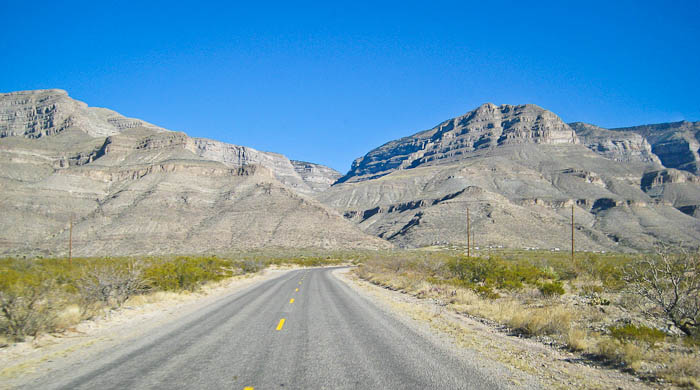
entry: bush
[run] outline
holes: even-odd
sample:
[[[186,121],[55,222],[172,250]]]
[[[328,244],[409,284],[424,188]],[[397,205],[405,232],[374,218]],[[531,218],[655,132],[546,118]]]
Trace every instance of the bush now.
[[[629,266],[625,273],[625,280],[629,282],[629,288],[632,293],[640,296],[663,312],[665,317],[688,336],[692,335],[697,332],[697,323],[700,319],[700,253],[691,253],[683,252],[675,254],[670,253],[666,248],[659,248],[656,255],[647,256]]]
[[[645,326],[636,326],[632,324],[628,324],[620,327],[613,327],[609,328],[610,333],[613,338],[623,342],[640,341],[645,343],[652,347],[654,347],[656,343],[663,341],[666,335],[663,331]]]
[[[550,307],[533,309],[523,309],[516,312],[508,321],[508,325],[524,334],[533,335],[562,335],[566,336],[571,328],[574,315],[569,309],[563,306]]]
[[[239,266],[243,273],[254,273],[259,271],[265,268],[265,266],[261,261],[255,260],[245,260],[241,262],[240,262],[238,266]]]
[[[609,361],[616,364],[630,365],[643,359],[643,351],[633,343],[623,343],[618,340],[609,338],[602,338],[596,345],[596,353]]]
[[[35,275],[25,274],[12,270],[3,270],[3,274],[0,280],[0,330],[14,339],[22,340],[24,336],[35,336],[40,332],[52,330],[55,316],[52,310],[52,303],[54,296],[52,291],[53,283],[43,275]]]
[[[77,281],[77,287],[81,300],[81,305],[84,312],[97,308],[97,306],[106,305],[114,307],[119,307],[131,296],[145,292],[148,288],[143,276],[143,265],[138,261],[121,262],[113,260],[109,260],[85,271],[85,275]]]
[[[551,297],[563,295],[565,291],[561,282],[559,281],[540,283],[538,286],[538,290],[546,297]]]
[[[462,256],[459,256],[448,260],[446,264],[451,276],[456,278],[460,281],[462,285],[469,286],[481,285],[491,288],[497,288],[507,290],[515,290],[523,288],[525,283],[530,284],[536,283],[538,279],[551,276],[549,274],[525,262],[521,262],[507,261],[495,256],[488,259]]]
[[[218,281],[233,275],[233,265],[230,261],[214,257],[195,258],[193,257],[178,257],[172,261],[163,261],[152,264],[143,272],[150,287],[157,290],[168,291],[173,291],[184,290],[193,291],[200,287],[203,283],[210,281]]]

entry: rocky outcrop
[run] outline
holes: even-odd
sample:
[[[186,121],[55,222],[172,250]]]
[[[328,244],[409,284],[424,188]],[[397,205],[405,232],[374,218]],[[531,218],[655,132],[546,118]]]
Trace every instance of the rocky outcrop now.
[[[627,131],[612,131],[581,123],[565,125],[555,115],[535,106],[501,106],[485,105],[464,116],[449,120],[432,129],[385,144],[357,160],[350,173],[316,198],[336,209],[367,232],[407,248],[438,244],[464,244],[466,233],[466,209],[470,210],[477,246],[560,248],[570,244],[570,222],[572,205],[575,212],[577,244],[581,250],[646,250],[661,242],[700,246],[700,220],[696,217],[700,206],[700,184],[693,173],[664,169],[645,135]]]
[[[575,130],[577,135],[583,144],[593,151],[605,157],[615,161],[631,163],[632,162],[637,162],[649,164],[662,164],[656,155],[652,153],[652,147],[642,135],[633,132],[613,131],[601,128],[597,126],[581,122],[569,123],[570,127]]]
[[[650,191],[668,184],[691,183],[700,184],[700,177],[681,171],[674,169],[664,169],[662,170],[648,172],[643,175],[641,182],[641,188],[646,192]]]
[[[188,140],[186,148],[202,158],[221,162],[227,165],[237,167],[253,164],[259,164],[266,167],[271,170],[277,179],[288,186],[303,194],[312,194],[315,190],[298,173],[290,160],[283,155],[269,152],[261,152],[251,148],[200,138],[193,138]]]
[[[488,103],[462,116],[448,120],[429,130],[385,144],[353,162],[350,172],[338,182],[349,182],[366,180],[382,176],[396,170],[413,168],[427,164],[452,162],[462,159],[465,155],[476,151],[495,148],[506,145],[529,144],[575,144],[579,142],[575,132],[556,115],[535,105],[505,105],[497,106]]]
[[[142,159],[162,158],[163,150],[178,158],[195,158],[182,154],[187,151],[202,159],[220,162],[231,167],[240,167],[253,164],[261,165],[269,169],[279,181],[301,193],[309,195],[328,187],[305,181],[292,164],[290,160],[281,154],[260,151],[244,146],[234,145],[208,139],[188,137],[185,133],[170,131],[137,119],[127,118],[113,111],[102,108],[89,107],[84,103],[71,99],[65,91],[59,90],[19,91],[0,95],[0,137],[22,137],[32,139],[54,136],[67,130],[71,130],[96,139],[104,138],[104,143],[98,148],[91,150],[78,150],[71,153],[65,150],[59,155],[55,156],[54,166],[61,168],[89,163],[108,155],[100,164],[113,164],[125,162],[118,156],[127,156],[133,151],[140,151]],[[147,157],[148,151],[158,151],[151,157]],[[69,149],[76,145],[74,141]]]
[[[0,143],[0,255],[63,255],[67,252],[68,223],[73,218],[73,254],[84,256],[102,256],[181,253],[225,253],[235,249],[270,247],[291,248],[388,248],[392,244],[366,234],[336,211],[303,194],[310,194],[323,186],[310,187],[285,156],[210,140],[189,137],[184,133],[165,130],[138,120],[129,119],[109,110],[92,108],[71,99],[63,91],[49,90],[0,95],[0,129],[3,133]]]
[[[56,89],[44,90],[23,91],[0,94],[0,137],[15,136],[21,136],[31,138],[37,138],[54,135],[70,128],[78,129],[94,137],[103,137],[116,134],[126,129],[138,127],[145,127],[157,132],[166,130],[143,121],[124,117],[113,111],[102,108],[89,107],[84,103],[70,98],[66,91]]]
[[[316,193],[321,192],[326,190],[342,176],[341,173],[329,167],[308,162],[292,160],[290,160],[295,170],[301,177],[304,182],[308,186]]]
[[[661,170],[646,172],[643,176],[641,182],[641,189],[653,199],[671,204],[680,211],[691,216],[698,217],[700,208],[700,177],[699,177],[688,172],[674,169],[663,169]]]
[[[700,174],[700,122],[694,122],[682,121],[678,122],[648,125],[614,129],[612,130],[618,131],[631,132],[639,134],[645,137],[651,145],[653,153],[658,156],[662,164],[667,168],[673,168],[690,172],[696,175]]]

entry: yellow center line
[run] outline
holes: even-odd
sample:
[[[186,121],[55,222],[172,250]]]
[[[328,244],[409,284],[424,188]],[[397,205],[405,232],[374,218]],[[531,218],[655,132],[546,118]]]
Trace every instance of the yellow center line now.
[[[289,303],[292,304],[290,303],[294,303],[294,298],[291,298]]]
[[[276,329],[277,331],[281,330],[285,322],[285,320],[286,319],[282,318],[279,323]]]
[[[296,287],[295,292],[298,292],[300,290],[297,288]]]
[[[299,284],[300,285],[303,283],[300,281]]]
[[[254,387],[250,386],[247,386],[242,389],[244,390],[254,390]]]

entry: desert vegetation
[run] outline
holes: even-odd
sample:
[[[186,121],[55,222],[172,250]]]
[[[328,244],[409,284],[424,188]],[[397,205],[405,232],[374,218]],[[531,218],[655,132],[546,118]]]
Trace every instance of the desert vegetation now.
[[[338,252],[331,253],[258,251],[232,254],[227,256],[185,256],[129,258],[44,258],[30,259],[10,258],[0,259],[0,345],[23,340],[28,336],[35,337],[41,333],[62,331],[75,325],[82,320],[97,316],[128,303],[135,298],[162,292],[195,292],[205,284],[220,281],[234,276],[254,273],[273,265],[280,266],[286,265],[311,266],[340,264],[351,258],[350,253]]]
[[[515,335],[535,338],[547,344],[579,353],[581,358],[589,362],[627,371],[649,381],[668,382],[683,386],[700,387],[700,333],[697,326],[700,307],[700,255],[696,252],[674,252],[665,247],[657,253],[640,255],[578,253],[573,262],[569,254],[540,251],[499,251],[468,258],[460,251],[419,250],[396,253],[376,253],[362,263],[356,272],[362,278],[384,287],[409,293],[420,298],[432,299],[454,311],[485,321]]]

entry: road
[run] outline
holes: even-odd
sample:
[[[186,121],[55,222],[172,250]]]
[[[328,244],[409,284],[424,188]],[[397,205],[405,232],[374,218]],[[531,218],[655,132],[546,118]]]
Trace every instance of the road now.
[[[360,295],[333,275],[333,269],[320,268],[292,271],[229,296],[134,340],[27,385],[31,388],[54,389],[262,389],[494,389],[508,386],[476,362],[465,358],[404,323]]]

